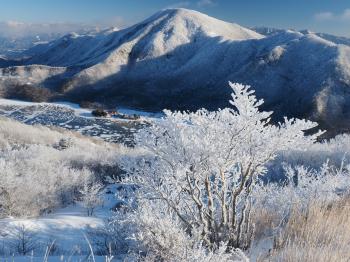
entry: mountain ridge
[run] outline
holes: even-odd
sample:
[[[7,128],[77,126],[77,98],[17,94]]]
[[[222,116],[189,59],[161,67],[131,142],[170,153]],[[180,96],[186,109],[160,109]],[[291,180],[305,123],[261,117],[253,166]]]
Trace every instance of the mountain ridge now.
[[[309,31],[280,30],[273,33],[264,35],[232,23],[228,23],[195,11],[184,9],[168,9],[159,12],[139,23],[121,30],[84,35],[70,34],[44,45],[25,51],[29,59],[23,61],[22,67],[17,67],[0,69],[0,85],[9,89],[11,84],[25,83],[29,81],[32,85],[48,88],[59,94],[59,97],[78,102],[85,100],[102,102],[111,105],[120,105],[157,110],[165,108],[183,110],[204,107],[211,109],[228,106],[227,99],[230,92],[226,81],[233,81],[251,85],[256,91],[259,98],[265,98],[265,109],[276,111],[276,122],[285,115],[295,117],[306,117],[320,122],[327,128],[350,128],[344,119],[350,118],[350,47],[332,41]],[[37,64],[47,67],[35,69]]]

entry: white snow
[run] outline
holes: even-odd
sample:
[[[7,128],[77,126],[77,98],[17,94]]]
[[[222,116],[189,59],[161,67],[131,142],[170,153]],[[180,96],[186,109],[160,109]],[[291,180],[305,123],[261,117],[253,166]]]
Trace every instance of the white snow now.
[[[58,106],[66,108],[73,110],[75,115],[81,117],[86,117],[88,118],[93,117],[91,109],[82,108],[78,104],[65,101],[60,101],[48,103],[49,102],[31,102],[13,99],[6,99],[0,98],[0,105],[26,107],[30,106],[39,105],[43,106],[48,105]],[[116,110],[121,114],[129,116],[136,115],[140,117],[145,120],[151,118],[160,118],[164,116],[163,112],[151,112],[140,110],[128,108],[121,107],[117,107]],[[115,118],[109,118],[110,120],[114,120],[124,122],[130,121],[129,119]],[[32,113],[35,114],[35,112]]]
[[[165,115],[161,112],[150,112],[139,110],[127,108],[119,107],[117,107],[117,111],[122,114],[129,115],[135,115],[133,114],[146,118],[160,118]]]
[[[53,241],[55,242],[62,252],[62,254],[73,252],[79,245],[79,249],[88,250],[88,245],[85,238],[87,228],[96,229],[103,227],[112,215],[111,207],[112,209],[117,202],[114,194],[116,191],[116,185],[111,185],[104,188],[103,199],[103,206],[98,207],[94,212],[93,216],[87,216],[87,212],[80,203],[74,204],[62,209],[57,210],[50,214],[47,214],[37,218],[25,218],[21,219],[17,218],[10,218],[0,219],[0,242],[7,241],[11,241],[9,234],[19,226],[23,226],[27,229],[38,234],[38,241],[43,245],[47,245]],[[115,192],[106,194],[107,191]],[[44,254],[36,254],[41,256]]]
[[[61,102],[56,102],[50,103],[44,102],[38,103],[40,102],[30,102],[12,99],[4,99],[0,98],[0,105],[7,105],[12,106],[10,105],[23,106],[43,105],[52,105],[59,106],[67,108],[74,110],[74,111],[77,116],[86,117],[92,117],[91,110],[82,108],[77,104],[63,101]]]

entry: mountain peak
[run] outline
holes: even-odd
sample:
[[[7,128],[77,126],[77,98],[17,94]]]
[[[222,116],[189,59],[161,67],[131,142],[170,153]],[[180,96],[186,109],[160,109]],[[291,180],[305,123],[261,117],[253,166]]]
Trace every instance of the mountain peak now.
[[[212,17],[195,10],[193,10],[182,8],[170,8],[158,12],[141,23],[160,23],[162,20],[163,29],[170,31],[176,32],[180,35],[188,34],[189,35],[200,33],[210,37],[221,37],[228,40],[235,40],[258,39],[265,37],[258,33],[234,23],[230,23]]]

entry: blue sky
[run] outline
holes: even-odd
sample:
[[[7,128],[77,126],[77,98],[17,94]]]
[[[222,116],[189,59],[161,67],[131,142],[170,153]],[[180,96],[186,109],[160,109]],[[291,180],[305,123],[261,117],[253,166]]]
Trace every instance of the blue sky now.
[[[228,0],[109,0],[0,0],[0,21],[19,21],[27,23],[77,23],[124,26],[137,22],[159,10],[170,7],[183,7],[197,10],[226,21],[234,22],[246,26],[268,26],[282,28],[309,29],[315,31],[350,36],[350,0],[344,0]]]

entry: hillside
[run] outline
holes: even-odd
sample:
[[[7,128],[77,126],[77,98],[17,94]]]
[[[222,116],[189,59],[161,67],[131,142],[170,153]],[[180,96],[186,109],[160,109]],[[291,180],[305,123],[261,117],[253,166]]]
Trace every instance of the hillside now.
[[[24,61],[22,67],[16,67],[0,69],[0,88],[8,89],[12,86],[29,82],[34,85],[48,88],[68,100],[79,102],[84,100],[101,102],[112,105],[120,105],[155,110],[166,108],[177,109],[194,109],[205,107],[212,109],[228,106],[227,99],[229,95],[228,80],[252,85],[260,98],[264,98],[266,109],[276,111],[275,118],[280,120],[283,115],[309,118],[321,122],[326,129],[348,130],[350,126],[344,119],[348,119],[350,115],[350,47],[330,41],[329,37],[307,31],[278,30],[272,34],[263,35],[238,25],[221,21],[198,12],[184,9],[168,9],[159,12],[140,23],[122,30],[113,30],[90,34],[70,34],[47,44],[38,45],[24,53],[31,57]],[[39,78],[35,76],[38,72],[43,72]]]
[[[144,60],[158,57],[170,52],[183,45],[194,42],[200,42],[196,44],[199,45],[207,37],[221,37],[227,40],[243,40],[263,37],[257,33],[234,24],[227,23],[205,15],[198,12],[184,9],[169,9],[156,14],[142,22],[124,30],[111,30],[96,34],[89,34],[81,35],[74,33],[65,36],[53,42],[41,46],[40,50],[30,50],[27,52],[35,55],[26,63],[31,64],[44,64],[52,66],[81,66],[85,67],[102,63],[111,62],[112,58],[116,61],[123,62],[123,60],[128,59],[129,53],[124,52],[129,48],[129,52],[134,49],[133,57],[139,60]]]

